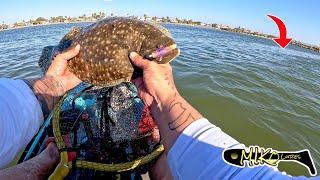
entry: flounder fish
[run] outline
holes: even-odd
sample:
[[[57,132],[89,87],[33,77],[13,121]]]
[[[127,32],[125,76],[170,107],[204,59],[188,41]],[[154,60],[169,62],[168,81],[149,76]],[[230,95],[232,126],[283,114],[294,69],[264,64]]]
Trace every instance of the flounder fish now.
[[[49,46],[44,48],[39,63],[41,68],[45,72],[49,66],[52,58],[56,55],[76,46],[78,43],[81,47],[80,53],[68,62],[69,69],[81,80],[97,86],[109,87],[114,86],[123,82],[127,82],[131,80],[134,72],[138,72],[131,63],[129,57],[130,52],[137,52],[145,58],[161,64],[171,62],[180,52],[170,34],[169,31],[160,25],[129,18],[119,17],[110,17],[83,28],[73,28],[69,33],[64,36],[57,46]]]

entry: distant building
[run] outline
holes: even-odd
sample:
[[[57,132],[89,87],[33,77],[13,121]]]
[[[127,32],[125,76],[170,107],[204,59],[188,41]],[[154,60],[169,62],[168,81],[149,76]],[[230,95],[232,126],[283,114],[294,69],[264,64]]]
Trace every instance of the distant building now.
[[[8,25],[3,23],[3,24],[0,25],[0,30],[4,30],[9,28],[9,26]]]
[[[172,18],[171,23],[177,23],[179,22],[175,19],[173,19]]]
[[[26,23],[24,22],[17,22],[13,24],[13,28],[19,28],[27,26],[26,25]]]
[[[217,28],[222,30],[226,30],[230,29],[230,27],[226,25],[222,25],[220,24],[216,26],[218,27]]]
[[[163,22],[162,18],[156,18],[156,22]]]
[[[214,23],[210,25],[212,26],[210,27],[217,28],[217,24],[215,23]]]

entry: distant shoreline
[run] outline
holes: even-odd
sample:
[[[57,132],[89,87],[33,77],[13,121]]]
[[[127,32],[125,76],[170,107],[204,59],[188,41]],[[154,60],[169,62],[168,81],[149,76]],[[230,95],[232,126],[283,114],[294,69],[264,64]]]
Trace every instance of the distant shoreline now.
[[[217,30],[219,31],[230,32],[247,36],[255,37],[265,39],[274,40],[272,39],[277,37],[272,37],[269,35],[267,35],[271,37],[267,37],[265,35],[257,34],[256,35],[240,32],[236,32],[231,30],[225,29],[221,29],[213,27],[198,25],[187,24],[181,23],[172,23],[168,22],[163,24],[174,24],[188,26],[193,27],[197,27],[211,29]],[[290,44],[297,46],[301,48],[306,49],[313,51],[317,53],[320,53],[320,46],[318,47],[313,46],[311,45],[307,45],[303,43],[293,40],[292,41]]]
[[[253,34],[241,32],[234,31],[234,29],[227,28],[223,29],[209,26],[200,25],[188,24],[184,23],[164,22],[158,22],[156,23],[170,24],[187,26],[191,27],[195,27],[211,29],[223,31],[228,32],[232,32],[238,34],[266,39],[269,39],[271,40],[276,37],[274,37],[270,35]],[[54,25],[65,24],[69,24],[88,23],[93,23],[97,21],[76,21],[74,22],[56,22],[52,23],[40,24],[28,26],[16,27],[5,29],[0,29],[0,33],[2,31],[8,31],[13,30],[26,28],[31,27],[37,27]],[[312,45],[307,45],[303,43],[296,41],[293,40],[290,44],[295,45],[301,48],[306,49],[320,53],[320,47],[310,46]]]
[[[53,23],[41,24],[29,26],[17,27],[5,29],[0,29],[0,33],[2,31],[8,31],[13,30],[26,28],[33,27],[49,26],[52,25],[67,24],[71,24],[84,23],[88,23],[92,22],[92,23],[96,21],[82,21],[80,22],[65,22]]]

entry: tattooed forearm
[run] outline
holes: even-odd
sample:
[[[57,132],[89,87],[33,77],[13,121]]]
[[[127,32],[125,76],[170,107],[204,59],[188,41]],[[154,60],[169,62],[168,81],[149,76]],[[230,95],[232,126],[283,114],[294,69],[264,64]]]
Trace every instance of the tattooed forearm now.
[[[0,170],[0,179],[47,179],[54,169],[59,161],[59,152],[55,146],[51,144],[49,144],[49,145],[42,153],[35,157],[29,160],[15,166],[6,169]]]
[[[34,79],[24,80],[33,91],[38,100],[45,118],[47,117],[50,112],[54,107],[54,106],[58,101],[63,93],[64,93],[64,89],[62,85],[57,81],[53,78],[49,77],[45,77],[41,79]]]
[[[164,145],[167,153],[176,140],[184,130],[186,128],[195,121],[204,117],[186,101],[183,97],[176,93],[171,99],[163,103],[162,108],[154,107],[154,109],[151,109],[153,114],[155,114],[156,119],[160,132],[161,137],[161,141]]]
[[[172,130],[176,130],[176,129],[181,127],[188,122],[193,121],[195,120],[194,116],[193,116],[191,111],[186,107],[186,104],[184,104],[176,99],[173,99],[169,106],[169,113],[173,113],[173,115],[172,119],[168,124],[169,129]]]

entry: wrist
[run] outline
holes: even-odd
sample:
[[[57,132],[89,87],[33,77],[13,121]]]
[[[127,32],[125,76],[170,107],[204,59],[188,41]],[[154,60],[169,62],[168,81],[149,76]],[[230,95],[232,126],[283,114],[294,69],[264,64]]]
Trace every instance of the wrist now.
[[[50,143],[44,151],[45,156],[49,163],[50,164],[54,165],[58,164],[60,159],[60,155],[58,150],[55,144],[54,143]]]
[[[160,98],[156,98],[156,101],[159,109],[164,110],[168,109],[173,100],[178,98],[180,99],[181,97],[178,91],[174,90],[176,91],[173,91],[169,93],[165,92],[167,94],[163,95],[159,95],[158,97]]]
[[[59,100],[62,95],[66,92],[60,82],[58,81],[54,78],[49,76],[46,76],[40,79],[32,79],[24,80],[26,83],[31,89],[35,95],[41,107],[43,113],[45,119],[55,105]]]
[[[59,97],[66,93],[66,91],[63,84],[60,81],[54,77],[50,76],[45,76],[38,81],[36,81],[35,86],[39,87],[39,90],[43,92],[40,93],[44,93],[47,95],[54,97]]]
[[[161,108],[165,111],[169,111],[170,107],[171,105],[172,107],[172,102],[175,101],[183,99],[181,95],[177,92],[179,91],[177,91],[175,92],[168,97],[162,101],[161,106]]]

